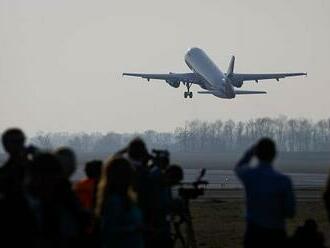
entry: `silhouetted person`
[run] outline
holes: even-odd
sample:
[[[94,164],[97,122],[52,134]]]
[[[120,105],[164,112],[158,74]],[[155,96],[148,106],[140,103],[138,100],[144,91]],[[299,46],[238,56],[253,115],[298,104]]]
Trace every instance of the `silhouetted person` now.
[[[323,193],[323,198],[325,205],[327,215],[329,223],[330,221],[330,174],[329,174],[326,185],[324,195]]]
[[[94,160],[86,163],[85,168],[85,173],[87,177],[83,179],[78,181],[74,186],[74,190],[79,199],[82,206],[83,207],[93,212],[95,211],[96,195],[97,187],[101,174],[102,166],[103,162],[99,160]]]
[[[144,247],[143,240],[142,229],[143,223],[141,211],[137,206],[135,200],[134,192],[132,191],[133,187],[134,170],[128,160],[119,157],[115,157],[108,161],[105,165],[99,186],[97,214],[100,218],[101,236],[101,247],[108,248],[140,248]]]
[[[31,179],[28,186],[30,202],[36,217],[38,225],[38,247],[48,247],[52,248],[58,247],[60,248],[79,247],[79,240],[82,235],[86,216],[84,214],[75,195],[63,174],[62,166],[55,155],[48,153],[41,153],[35,157],[34,161],[31,167]]]
[[[307,219],[304,224],[303,226],[299,226],[296,230],[294,234],[290,239],[290,244],[289,242],[290,247],[295,248],[325,248],[324,242],[325,240],[323,235],[318,229],[317,223],[312,219]]]
[[[4,149],[7,153],[9,157],[5,163],[0,169],[0,178],[1,176],[0,185],[0,194],[9,196],[18,192],[22,191],[27,169],[28,162],[25,150],[25,136],[23,132],[19,129],[14,128],[8,130],[3,134],[2,138],[2,142]]]
[[[183,172],[180,166],[176,165],[169,166],[168,164],[165,166],[157,169],[153,167],[153,173],[151,173],[151,178],[152,182],[151,187],[151,204],[152,202],[151,211],[151,219],[150,226],[152,231],[149,236],[149,240],[148,246],[151,247],[168,248],[173,247],[173,241],[171,233],[171,225],[169,219],[171,213],[173,201],[172,192],[172,187],[178,185],[183,178]]]
[[[87,211],[88,211],[90,215],[90,219],[84,231],[84,241],[85,247],[99,247],[99,227],[95,217],[96,204],[97,190],[98,185],[101,175],[103,162],[99,160],[94,160],[86,163],[85,168],[85,173],[87,177],[77,182],[74,186],[74,190],[80,202],[82,207]]]
[[[142,211],[145,222],[147,225],[150,221],[151,207],[151,191],[152,189],[150,176],[148,163],[151,157],[147,149],[145,142],[140,138],[135,138],[129,143],[127,147],[118,152],[117,154],[126,155],[131,165],[134,170],[134,186],[135,190],[139,196],[138,201],[138,205]]]
[[[1,247],[6,247],[5,244],[9,247],[27,246],[32,245],[34,241],[35,227],[34,217],[27,201],[25,193],[25,183],[27,176],[29,166],[29,162],[26,155],[25,146],[25,135],[20,129],[14,128],[12,129],[6,130],[2,136],[2,144],[9,157],[5,164],[0,169],[0,242],[2,242]]]
[[[295,216],[295,199],[290,178],[274,170],[273,165],[273,161],[276,155],[276,150],[274,142],[268,138],[264,138],[259,141],[257,145],[250,148],[236,166],[234,171],[242,182],[244,186],[246,194],[246,219],[247,223],[244,246],[248,248],[269,247],[282,247],[286,241],[286,228],[285,219]],[[250,162],[255,156],[258,160],[258,165],[254,168],[250,168]]]
[[[75,171],[76,169],[76,156],[74,152],[71,148],[65,147],[60,147],[62,148],[58,148],[55,152],[55,154],[61,165],[63,170],[64,176],[66,178],[69,180]]]

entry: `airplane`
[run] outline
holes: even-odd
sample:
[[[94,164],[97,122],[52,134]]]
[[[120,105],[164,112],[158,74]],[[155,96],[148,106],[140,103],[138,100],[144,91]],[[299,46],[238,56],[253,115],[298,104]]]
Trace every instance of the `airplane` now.
[[[165,80],[171,87],[178,88],[181,83],[188,88],[184,93],[184,98],[193,98],[193,93],[189,90],[193,84],[199,85],[205,91],[198,91],[199,94],[210,94],[222,99],[233,99],[236,95],[257,94],[265,94],[268,92],[262,91],[254,91],[240,90],[234,89],[242,87],[244,81],[254,81],[258,84],[259,80],[274,79],[278,80],[287,77],[307,75],[307,73],[283,73],[261,74],[248,74],[234,73],[235,56],[232,56],[226,73],[223,73],[202,49],[195,47],[190,49],[189,49],[185,55],[185,62],[192,72],[188,73],[182,73],[156,74],[124,73],[123,76],[141,77],[150,81],[150,79]]]

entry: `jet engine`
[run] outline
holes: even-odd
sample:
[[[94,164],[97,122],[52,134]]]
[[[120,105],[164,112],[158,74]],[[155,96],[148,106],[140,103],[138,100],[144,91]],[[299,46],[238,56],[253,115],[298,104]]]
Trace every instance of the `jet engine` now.
[[[171,87],[178,88],[180,85],[180,81],[178,81],[166,80],[166,81]]]
[[[234,87],[241,88],[243,84],[243,81],[235,81],[233,82],[232,83],[232,84]]]

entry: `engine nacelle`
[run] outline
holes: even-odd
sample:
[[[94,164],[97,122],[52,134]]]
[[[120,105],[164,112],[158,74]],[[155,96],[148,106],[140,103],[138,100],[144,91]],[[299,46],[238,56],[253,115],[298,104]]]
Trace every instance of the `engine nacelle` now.
[[[243,84],[243,81],[234,81],[236,82],[232,82],[232,84],[234,87],[241,88]]]
[[[166,80],[166,81],[171,87],[178,88],[180,85],[180,81],[176,81]]]

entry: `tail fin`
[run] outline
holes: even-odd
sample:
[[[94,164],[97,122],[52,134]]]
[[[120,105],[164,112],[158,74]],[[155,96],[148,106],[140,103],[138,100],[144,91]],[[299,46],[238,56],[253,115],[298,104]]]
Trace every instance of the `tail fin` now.
[[[235,58],[235,56],[232,56],[231,58],[227,72],[226,76],[227,74],[227,76],[233,74],[234,70]]]

